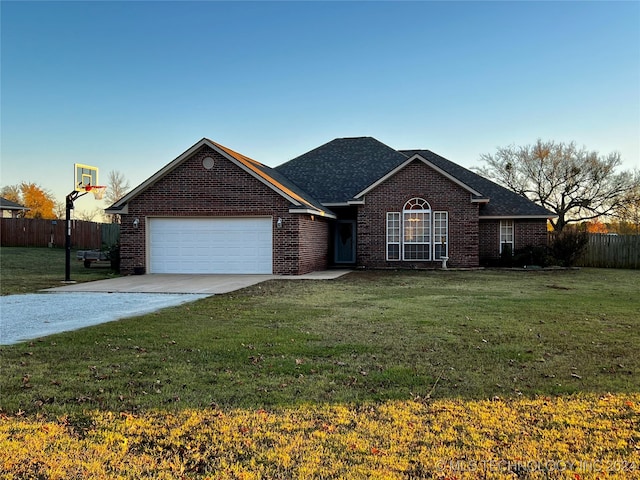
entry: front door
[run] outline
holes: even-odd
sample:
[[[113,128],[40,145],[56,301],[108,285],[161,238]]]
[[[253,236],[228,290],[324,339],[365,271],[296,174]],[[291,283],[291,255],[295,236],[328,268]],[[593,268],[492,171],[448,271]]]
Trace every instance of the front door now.
[[[336,222],[334,244],[335,248],[334,252],[334,260],[336,264],[352,264],[356,262],[356,220],[339,220]]]

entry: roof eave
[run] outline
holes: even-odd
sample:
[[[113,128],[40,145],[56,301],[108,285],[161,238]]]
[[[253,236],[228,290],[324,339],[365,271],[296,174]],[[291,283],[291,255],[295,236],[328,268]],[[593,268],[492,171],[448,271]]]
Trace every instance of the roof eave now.
[[[366,200],[362,199],[352,199],[354,200],[350,200],[342,202],[322,202],[322,205],[328,207],[347,207],[355,205],[364,205]]]
[[[290,208],[288,213],[297,214],[305,214],[316,215],[336,220],[337,216],[329,212],[308,208]]]
[[[0,206],[1,211],[2,210],[11,211],[9,210],[22,211],[26,211],[31,209],[27,207],[22,207],[4,206]]]
[[[558,218],[558,215],[512,215],[506,214],[504,215],[491,215],[487,216],[479,215],[479,220],[488,220],[509,219],[554,219]]]
[[[128,214],[128,204],[123,205],[123,206],[116,208],[114,206],[108,207],[108,208],[104,210],[106,215],[107,214],[113,215],[120,214]]]

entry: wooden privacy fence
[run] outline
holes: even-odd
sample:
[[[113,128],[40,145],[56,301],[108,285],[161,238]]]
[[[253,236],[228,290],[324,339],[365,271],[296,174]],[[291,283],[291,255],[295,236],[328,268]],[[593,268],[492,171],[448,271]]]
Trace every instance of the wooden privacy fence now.
[[[618,268],[625,268],[636,269],[640,268],[640,235],[621,235],[599,234],[589,234],[589,242],[582,257],[578,260],[577,265],[587,267]]]
[[[120,225],[116,223],[109,224],[100,224],[100,226],[102,237],[102,244],[109,246],[119,243],[120,237]]]
[[[1,218],[0,223],[0,245],[4,247],[15,246],[38,247],[45,247],[50,246],[64,248],[65,244],[66,231],[65,227],[66,222],[62,220],[27,219],[21,218]],[[104,244],[111,245],[119,241],[119,224],[105,224],[76,220],[72,220],[72,248],[89,249],[100,249]]]

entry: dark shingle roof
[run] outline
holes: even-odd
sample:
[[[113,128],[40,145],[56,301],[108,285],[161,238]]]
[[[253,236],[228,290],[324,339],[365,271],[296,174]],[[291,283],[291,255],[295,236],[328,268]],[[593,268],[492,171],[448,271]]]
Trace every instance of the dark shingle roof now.
[[[277,167],[275,169],[312,196],[325,204],[344,203],[352,199],[357,194],[407,160],[406,156],[371,137],[357,137],[336,139]]]
[[[8,210],[29,210],[28,208],[15,202],[9,200],[3,197],[0,197],[0,205],[1,209]]]
[[[507,217],[526,216],[549,217],[554,216],[551,212],[497,184],[428,150],[395,150],[371,137],[338,138],[272,169],[265,165],[208,139],[203,139],[107,209],[115,213],[152,184],[176,167],[203,145],[208,145],[230,156],[267,184],[290,199],[294,208],[315,210],[322,215],[335,216],[327,207],[333,204],[345,204],[350,201],[417,154],[470,190],[471,198],[482,201],[488,198],[490,203],[481,203],[480,217]]]
[[[323,204],[299,186],[293,183],[278,171],[244,155],[234,151],[231,149],[215,142],[207,140],[212,144],[224,151],[231,156],[256,173],[264,180],[286,194],[291,196],[295,199],[303,206],[314,208],[321,212],[332,214],[332,212],[322,205]]]
[[[325,204],[338,204],[347,202],[417,154],[458,181],[481,194],[471,196],[476,199],[489,199],[488,203],[481,204],[480,217],[504,216],[508,217],[527,216],[550,217],[553,213],[525,198],[479,175],[428,150],[395,150],[371,137],[337,138],[274,169],[295,184],[310,197]]]
[[[495,216],[544,216],[549,217],[555,215],[543,207],[538,205],[524,197],[440,156],[428,150],[401,150],[401,152],[409,157],[417,154],[446,172],[482,194],[489,199],[489,203],[480,207],[480,217]]]

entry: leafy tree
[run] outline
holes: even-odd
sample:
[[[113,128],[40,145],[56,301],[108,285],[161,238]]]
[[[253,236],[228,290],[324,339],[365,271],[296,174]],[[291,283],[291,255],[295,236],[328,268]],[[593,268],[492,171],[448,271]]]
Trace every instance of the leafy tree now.
[[[27,207],[29,210],[19,214],[24,218],[32,218],[53,219],[57,218],[55,211],[55,199],[53,194],[34,183],[22,182],[22,184],[5,186],[0,190],[0,195],[9,200]]]
[[[500,147],[495,154],[483,154],[480,159],[488,165],[476,170],[482,175],[543,206],[559,216],[551,224],[556,232],[560,232],[570,223],[591,220],[599,217],[613,214],[629,201],[628,195],[638,183],[637,177],[630,171],[616,172],[621,163],[620,153],[612,153],[603,157],[596,152],[577,148],[574,141],[569,144],[538,140],[535,145]]]
[[[20,187],[23,205],[31,209],[25,213],[25,218],[32,218],[53,219],[57,217],[54,212],[55,204],[55,199],[51,193],[43,189],[34,183],[23,182]]]
[[[107,190],[105,194],[105,201],[109,206],[114,204],[128,193],[130,189],[130,185],[121,172],[112,170],[108,175]],[[110,215],[112,223],[120,223],[120,215]]]
[[[585,224],[586,229],[587,233],[604,234],[609,233],[609,229],[607,225],[598,219],[593,219]]]

